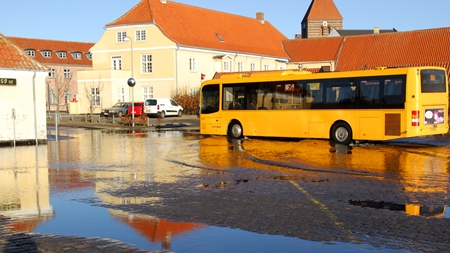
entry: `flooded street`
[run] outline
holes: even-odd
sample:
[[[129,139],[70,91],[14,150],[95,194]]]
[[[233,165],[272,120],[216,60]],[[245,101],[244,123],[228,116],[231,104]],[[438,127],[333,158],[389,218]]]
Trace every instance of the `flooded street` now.
[[[224,137],[208,137],[180,131],[157,132],[60,128],[57,141],[54,128],[48,127],[49,140],[47,145],[0,149],[0,174],[1,190],[0,215],[11,218],[10,230],[14,231],[91,238],[98,240],[107,238],[113,242],[121,242],[142,250],[174,252],[432,252],[448,250],[450,240],[449,180],[450,136],[442,136],[382,143],[362,143],[351,147],[335,146],[324,140],[297,140],[249,139],[232,141]]]

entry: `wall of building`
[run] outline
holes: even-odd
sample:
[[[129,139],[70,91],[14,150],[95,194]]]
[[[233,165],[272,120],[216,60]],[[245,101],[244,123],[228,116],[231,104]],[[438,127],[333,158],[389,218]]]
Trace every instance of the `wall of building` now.
[[[0,133],[0,143],[5,142],[18,141],[25,142],[38,140],[38,142],[47,140],[46,111],[46,88],[45,79],[48,73],[43,71],[35,72],[31,70],[0,70],[0,78],[16,78],[17,85],[0,85],[0,103],[2,110],[0,110],[0,126],[2,130]]]

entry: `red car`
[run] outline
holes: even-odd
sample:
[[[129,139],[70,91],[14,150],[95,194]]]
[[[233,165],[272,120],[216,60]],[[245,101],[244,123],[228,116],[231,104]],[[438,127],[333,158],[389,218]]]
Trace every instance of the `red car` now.
[[[144,112],[144,102],[134,102],[134,117],[138,117],[142,115]],[[133,105],[132,107],[131,103],[128,108],[128,115],[131,116],[132,114]]]

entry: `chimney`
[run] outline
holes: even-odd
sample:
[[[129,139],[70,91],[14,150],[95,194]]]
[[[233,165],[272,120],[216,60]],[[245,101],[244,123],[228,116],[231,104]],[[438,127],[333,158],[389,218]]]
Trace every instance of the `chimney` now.
[[[264,13],[262,12],[257,12],[256,15],[256,19],[262,23],[260,24],[264,24]]]
[[[166,4],[168,0],[160,0],[162,4]]]
[[[379,27],[375,27],[374,30],[374,34],[379,34],[380,32],[380,31]]]

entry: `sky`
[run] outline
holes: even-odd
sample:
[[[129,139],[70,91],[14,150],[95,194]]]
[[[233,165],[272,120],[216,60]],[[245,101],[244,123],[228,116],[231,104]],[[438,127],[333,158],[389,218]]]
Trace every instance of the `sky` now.
[[[141,0],[17,0],[11,1],[3,0],[2,7],[2,18],[0,22],[0,33],[6,36],[82,42],[97,42],[103,34],[105,25],[117,19],[137,4]],[[343,17],[343,29],[372,29],[376,27],[383,29],[391,29],[395,28],[399,31],[406,31],[445,27],[450,27],[449,11],[450,7],[450,0],[333,0]],[[293,39],[295,35],[301,33],[301,22],[312,0],[225,0],[176,0],[176,2],[239,15],[255,18],[257,12],[264,12],[265,20],[269,22],[289,39]]]

